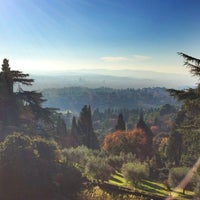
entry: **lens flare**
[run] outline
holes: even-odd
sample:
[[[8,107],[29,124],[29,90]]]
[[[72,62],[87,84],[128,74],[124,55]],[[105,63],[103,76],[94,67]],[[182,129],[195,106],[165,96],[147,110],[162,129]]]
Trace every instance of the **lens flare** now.
[[[188,172],[187,174],[179,184],[174,190],[166,199],[167,200],[171,200],[175,199],[176,195],[177,197],[177,193],[180,189],[184,189],[191,180],[193,177],[195,173],[198,169],[200,166],[200,157],[195,164],[193,166]]]

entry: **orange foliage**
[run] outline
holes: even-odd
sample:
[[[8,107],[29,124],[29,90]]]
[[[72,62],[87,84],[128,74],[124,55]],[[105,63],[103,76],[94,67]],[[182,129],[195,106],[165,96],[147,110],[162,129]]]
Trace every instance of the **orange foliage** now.
[[[113,132],[115,133],[110,133],[105,136],[102,146],[102,150],[115,154],[120,154],[118,153],[122,152],[126,153],[131,152],[140,158],[144,158],[145,156],[145,151],[147,143],[147,138],[143,130],[142,129],[134,128],[133,130],[127,131],[120,131],[120,130]]]
[[[151,130],[154,134],[158,134],[159,132],[159,127],[155,125],[153,126],[151,126],[150,130],[151,128]]]
[[[168,142],[169,137],[168,139],[168,137],[163,137],[160,142],[160,147],[164,147]]]

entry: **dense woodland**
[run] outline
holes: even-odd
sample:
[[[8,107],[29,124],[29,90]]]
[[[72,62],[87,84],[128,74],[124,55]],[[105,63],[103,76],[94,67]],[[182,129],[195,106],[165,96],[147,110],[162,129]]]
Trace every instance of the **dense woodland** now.
[[[50,200],[75,199],[79,200],[90,199],[145,199],[148,195],[140,190],[146,181],[154,181],[163,185],[166,193],[165,197],[152,196],[151,198],[163,199],[173,191],[177,191],[176,187],[192,167],[192,173],[186,181],[180,187],[183,193],[190,190],[194,199],[200,199],[200,180],[198,168],[199,164],[200,150],[199,144],[200,136],[199,122],[200,118],[199,97],[199,86],[185,90],[168,89],[168,93],[175,97],[168,96],[164,88],[154,88],[117,90],[102,88],[92,90],[87,88],[66,88],[58,90],[51,89],[43,92],[24,90],[23,86],[31,86],[34,80],[22,72],[11,70],[8,60],[4,58],[0,75],[0,171],[0,197],[5,200],[16,200],[27,199],[31,200],[46,199]],[[200,66],[200,60],[180,52],[185,61],[185,65],[190,68],[193,75],[199,77]],[[132,193],[123,192],[114,184],[115,192],[109,189],[113,185],[111,181],[115,180],[118,175],[126,181],[125,185]],[[59,107],[63,109],[69,109],[76,108],[75,112],[63,113],[54,108],[47,107],[51,101],[55,103],[52,107]],[[49,95],[53,95],[47,104],[45,102]],[[80,109],[78,115],[76,109]],[[140,192],[136,194],[138,187]]]
[[[167,104],[176,105],[177,101],[173,98],[166,92],[166,88],[160,88],[158,87],[154,88],[132,89],[134,88],[124,89],[119,89],[105,88],[105,87],[93,89],[84,87],[65,87],[63,88],[46,89],[42,91],[43,96],[48,100],[44,104],[45,106],[56,107],[62,110],[70,110],[73,112],[79,112],[83,106],[86,104],[90,105],[93,110],[97,109],[101,111],[108,109],[125,109],[123,108],[132,109],[146,109],[158,107]]]

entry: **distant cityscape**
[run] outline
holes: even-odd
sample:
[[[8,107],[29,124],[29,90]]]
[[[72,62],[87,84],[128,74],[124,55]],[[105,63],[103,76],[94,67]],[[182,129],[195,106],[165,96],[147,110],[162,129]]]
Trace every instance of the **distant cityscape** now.
[[[50,88],[76,87],[87,87],[92,88],[105,87],[119,89],[133,88],[138,89],[138,88],[155,87],[178,88],[178,89],[183,88],[194,87],[196,82],[195,78],[188,74],[163,73],[159,72],[147,71],[142,71],[120,70],[113,70],[115,71],[109,70],[84,70],[82,71],[72,71],[56,72],[46,73],[44,72],[40,74],[31,73],[30,75],[35,81],[33,88],[37,90],[45,89]]]

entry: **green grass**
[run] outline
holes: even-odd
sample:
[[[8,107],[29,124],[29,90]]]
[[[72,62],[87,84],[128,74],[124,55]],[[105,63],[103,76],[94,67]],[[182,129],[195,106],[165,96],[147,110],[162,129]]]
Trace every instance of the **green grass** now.
[[[130,185],[128,184],[127,183],[127,182],[121,173],[117,172],[113,175],[112,176],[111,178],[108,182],[108,183],[119,186],[123,186],[126,187]]]
[[[172,195],[178,199],[183,199],[181,200],[187,199],[191,199],[191,195],[192,197],[194,194],[193,192],[189,191],[185,191],[185,195],[182,194],[182,191],[183,190],[174,192],[172,188],[172,191],[167,190],[167,188],[161,183],[153,181],[147,180],[143,180],[138,184],[137,188],[135,188],[130,184],[132,183],[127,182],[121,173],[117,172],[111,177],[111,178],[108,182],[108,183],[119,186],[125,187],[131,189],[132,189],[135,191],[148,194],[159,196],[166,197],[171,194]]]

